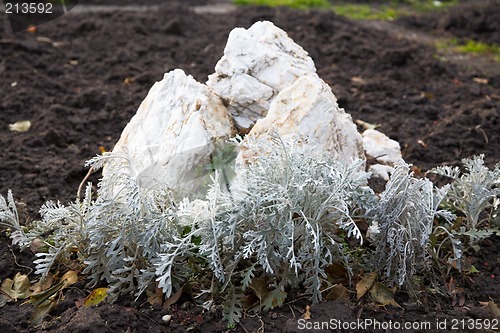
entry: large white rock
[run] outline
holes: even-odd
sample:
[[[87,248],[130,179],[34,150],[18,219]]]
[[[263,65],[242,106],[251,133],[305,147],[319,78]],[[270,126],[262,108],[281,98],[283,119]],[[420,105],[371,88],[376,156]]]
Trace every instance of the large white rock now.
[[[319,157],[326,154],[333,159],[346,163],[350,163],[355,159],[365,159],[362,138],[352,120],[351,116],[338,106],[336,98],[329,86],[314,73],[301,76],[292,86],[282,90],[271,103],[267,116],[257,121],[248,135],[257,140],[267,140],[271,131],[277,132],[283,141],[292,140],[295,144],[296,152],[310,157],[314,156]],[[253,152],[242,149],[237,158],[237,167],[243,167],[253,158]]]
[[[161,186],[171,188],[179,197],[194,192],[200,184],[199,177],[206,173],[204,166],[210,165],[212,155],[216,153],[217,149],[223,146],[228,138],[234,136],[235,130],[229,114],[219,97],[209,90],[206,86],[195,81],[191,76],[187,76],[182,70],[178,69],[166,74],[160,82],[155,83],[131,120],[122,133],[120,138],[113,149],[113,153],[126,154],[131,162],[133,171],[140,181],[140,186],[149,189]],[[103,178],[112,175],[112,171],[123,167],[124,162],[120,159],[113,159],[104,167]],[[118,184],[115,193],[121,189]]]
[[[210,75],[207,83],[226,103],[238,127],[244,131],[250,129],[255,122],[266,115],[272,100],[280,91],[294,83],[296,79],[308,73],[315,73],[316,69],[314,63],[305,50],[290,39],[286,33],[270,22],[265,21],[256,23],[247,30],[242,28],[234,28],[229,35],[223,56],[216,65],[214,74]]]

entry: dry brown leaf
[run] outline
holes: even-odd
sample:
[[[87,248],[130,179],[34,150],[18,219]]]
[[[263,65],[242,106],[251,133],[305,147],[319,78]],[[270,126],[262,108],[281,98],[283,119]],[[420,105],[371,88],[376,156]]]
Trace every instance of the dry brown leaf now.
[[[370,290],[370,294],[372,298],[377,304],[381,306],[392,305],[399,308],[403,308],[394,300],[395,293],[395,289],[390,289],[380,283],[376,282],[375,282]]]
[[[154,292],[150,291],[151,290],[146,290],[146,293],[148,297],[148,303],[151,305],[160,305],[160,307],[163,303],[163,293],[162,289],[157,287]]]
[[[483,307],[488,308],[494,317],[500,319],[500,307],[495,303],[491,301],[487,302],[480,302],[480,303]]]
[[[308,320],[310,320],[311,316],[310,307],[309,305],[306,305],[305,312],[303,315],[303,319]]]
[[[30,248],[34,255],[35,254],[40,253],[46,251],[46,245],[44,241],[40,238],[36,237],[38,238],[35,238],[31,241]]]
[[[163,305],[163,308],[167,308],[176,303],[180,298],[183,292],[183,287],[182,287],[178,290],[167,299],[165,301]]]
[[[358,300],[366,294],[372,287],[374,283],[377,276],[377,272],[373,272],[364,276],[356,285],[357,298]]]
[[[269,293],[268,285],[266,280],[262,278],[253,278],[251,283],[249,284],[249,288],[250,288],[254,291],[256,296],[262,301],[264,300],[264,299]]]
[[[33,294],[37,294],[42,292],[48,289],[53,286],[54,281],[53,274],[49,272],[45,278],[44,280],[39,281],[32,285],[30,289],[33,291]]]
[[[9,296],[4,293],[0,291],[0,308],[4,306],[7,302],[9,302],[13,301]]]
[[[349,281],[348,280],[349,276],[347,269],[340,263],[337,262],[330,265],[325,268],[325,273],[327,274],[328,280],[331,284],[336,284]]]
[[[331,288],[330,292],[326,295],[325,299],[329,301],[334,301],[340,299],[344,299],[349,300],[349,293],[348,289],[341,284],[337,284]]]
[[[13,280],[8,278],[3,281],[1,285],[1,289],[3,293],[4,293],[15,301],[19,299],[24,299],[28,298],[31,294],[30,287],[30,282],[28,276],[20,273],[16,273]]]
[[[482,78],[477,77],[473,78],[473,81],[480,84],[488,84],[489,80],[486,78]]]
[[[60,280],[63,281],[65,281],[63,287],[64,288],[66,288],[78,282],[78,276],[76,271],[70,270],[63,275]]]
[[[22,120],[12,124],[9,124],[9,127],[10,131],[19,132],[25,132],[29,130],[31,126],[31,122],[28,120]]]
[[[44,319],[49,312],[56,306],[58,302],[57,301],[52,299],[49,299],[35,307],[35,311],[30,319],[31,324],[34,326],[38,326],[42,324]]]

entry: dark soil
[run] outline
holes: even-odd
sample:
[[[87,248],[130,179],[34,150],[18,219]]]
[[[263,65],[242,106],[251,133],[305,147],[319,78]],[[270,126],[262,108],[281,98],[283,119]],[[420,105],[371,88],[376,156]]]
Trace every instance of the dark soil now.
[[[401,32],[410,29],[417,33],[443,34],[499,43],[500,3],[494,2],[470,1],[445,13],[413,16],[390,24],[395,29],[379,29],[369,23],[359,23],[322,11],[295,11],[284,8],[241,8],[226,14],[196,14],[189,6],[213,4],[217,1],[153,1],[149,3],[160,6],[148,11],[73,11],[30,32],[11,33],[5,15],[0,13],[0,141],[0,194],[5,195],[11,188],[27,222],[38,217],[37,209],[47,200],[72,201],[87,171],[83,166],[84,161],[100,153],[100,147],[110,150],[154,82],[161,79],[165,72],[179,67],[203,83],[221,56],[229,32],[236,26],[248,27],[257,20],[270,20],[283,29],[310,53],[316,64],[319,76],[330,84],[342,107],[356,119],[381,125],[380,130],[401,143],[404,159],[423,171],[438,165],[457,165],[462,158],[483,154],[490,167],[500,160],[500,65],[487,58],[463,54],[460,62],[445,58],[429,45]],[[32,312],[32,306],[10,303],[0,309],[0,332],[183,332],[189,329],[201,332],[219,332],[225,329],[219,308],[205,313],[187,300],[167,309],[160,309],[125,297],[116,304],[107,304],[92,308],[76,307],[74,302],[89,292],[82,283],[67,292],[44,326],[34,329],[28,322]],[[492,314],[478,303],[491,300],[500,305],[500,236],[485,241],[480,252],[470,256],[480,273],[460,278],[460,286],[464,288],[464,304],[454,303],[451,299],[435,297],[422,306],[413,305],[401,292],[396,299],[404,308],[377,308],[354,299],[347,303],[325,302],[311,307],[312,319],[316,321],[349,320],[368,318],[384,321],[446,321],[449,330],[453,319],[492,319]],[[247,315],[235,332],[294,332],[308,300],[298,296],[290,299],[286,306],[260,316]],[[13,249],[3,231],[0,240],[0,280],[11,277],[17,272],[31,273],[33,255]],[[25,133],[10,132],[8,125],[20,120],[30,120],[33,126]],[[113,3],[105,0],[81,1],[79,6]],[[160,319],[166,314],[174,315],[168,325]],[[478,61],[489,65],[477,68]]]

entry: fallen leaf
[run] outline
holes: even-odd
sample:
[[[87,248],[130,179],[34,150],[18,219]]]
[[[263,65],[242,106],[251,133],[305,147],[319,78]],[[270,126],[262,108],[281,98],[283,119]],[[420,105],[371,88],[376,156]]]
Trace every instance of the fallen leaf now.
[[[269,292],[268,287],[268,285],[265,279],[261,278],[253,278],[251,283],[249,284],[249,288],[250,288],[254,291],[256,296],[262,301],[266,296]]]
[[[97,288],[92,291],[85,299],[83,303],[84,306],[88,307],[92,306],[97,305],[104,301],[104,300],[107,296],[107,292],[108,288],[103,287],[105,288]]]
[[[372,298],[377,304],[381,306],[392,305],[399,308],[403,308],[394,300],[395,290],[396,289],[392,290],[381,284],[382,283],[375,282],[370,290],[370,294]]]
[[[2,292],[4,293],[15,301],[19,299],[24,299],[28,298],[31,294],[30,287],[30,282],[28,276],[20,273],[18,273],[14,276],[14,280],[8,278],[3,281],[1,287]]]
[[[172,305],[176,303],[180,298],[183,292],[183,288],[181,288],[178,290],[167,299],[165,301],[163,305],[163,308],[167,308]]]
[[[60,280],[65,282],[64,283],[63,288],[66,288],[78,282],[78,276],[76,271],[72,270],[70,270],[63,275]]]
[[[364,276],[356,285],[357,298],[358,300],[366,294],[372,287],[377,276],[377,272],[373,272]]]
[[[38,326],[42,324],[45,317],[57,304],[57,301],[49,299],[48,299],[41,304],[37,306],[36,307],[34,312],[30,320],[33,326]]]
[[[472,262],[470,258],[463,258],[459,259],[455,259],[451,260],[451,266],[456,269],[458,269],[459,265],[457,264],[460,264],[460,269],[465,272],[470,273],[477,273],[479,272],[476,267],[472,264]]]
[[[48,289],[38,293],[32,293],[30,297],[30,303],[34,305],[36,307],[42,306],[52,297],[62,290],[64,286],[65,281],[61,281],[59,282]]]
[[[146,292],[148,299],[148,303],[151,305],[160,305],[160,307],[163,303],[163,293],[162,289],[157,287],[154,292],[149,290],[146,290]]]
[[[366,82],[363,78],[354,76],[355,77],[351,77],[351,82],[356,83],[362,85],[366,84]]]
[[[303,315],[303,319],[308,320],[310,320],[311,316],[310,307],[309,305],[306,305],[305,312]]]
[[[348,289],[341,284],[337,284],[331,288],[330,292],[326,295],[325,299],[329,301],[334,301],[340,299],[344,299],[349,300],[349,293]]]
[[[481,305],[486,308],[489,309],[493,316],[500,319],[500,307],[495,303],[491,301],[487,302],[480,302]]]
[[[54,281],[52,273],[49,272],[46,277],[43,281],[39,281],[32,285],[30,289],[33,291],[33,295],[34,294],[40,293],[50,288],[52,285]]]
[[[325,272],[328,276],[328,280],[332,285],[348,281],[349,275],[347,269],[340,263],[337,262],[330,265],[325,268]]]
[[[35,254],[47,251],[47,247],[45,242],[40,238],[36,237],[31,242],[30,246],[30,250]]]
[[[10,297],[2,292],[0,292],[0,308],[4,306],[5,306],[6,303],[9,302],[13,301]]]
[[[22,120],[12,124],[9,124],[9,127],[10,131],[19,132],[25,132],[29,130],[31,126],[31,122],[28,120]]]
[[[263,301],[264,308],[264,312],[269,310],[283,305],[287,295],[287,293],[279,287],[269,293]]]
[[[487,78],[480,78],[476,77],[472,79],[474,80],[473,81],[480,84],[488,84],[488,82],[489,82]]]
[[[356,123],[357,124],[365,129],[375,129],[381,126],[380,124],[372,124],[359,119],[355,121]]]
[[[33,33],[37,32],[37,27],[33,25],[29,25],[26,30],[28,31],[26,32]]]

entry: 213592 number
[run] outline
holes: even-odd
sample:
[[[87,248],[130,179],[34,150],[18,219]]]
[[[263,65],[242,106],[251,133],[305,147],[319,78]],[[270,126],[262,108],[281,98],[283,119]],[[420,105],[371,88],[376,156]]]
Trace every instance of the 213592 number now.
[[[5,5],[6,10],[5,14],[52,14],[53,5],[50,3],[12,3],[6,2]]]

